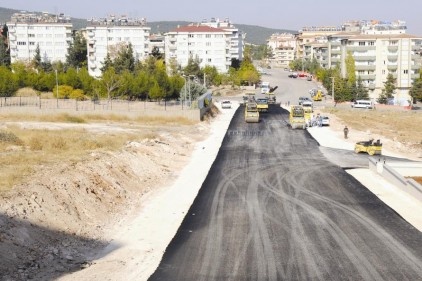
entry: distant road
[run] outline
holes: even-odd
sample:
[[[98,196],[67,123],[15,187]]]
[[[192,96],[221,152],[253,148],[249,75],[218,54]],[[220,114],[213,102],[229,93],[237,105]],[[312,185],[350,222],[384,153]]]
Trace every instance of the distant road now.
[[[277,106],[271,106],[269,114],[264,114],[261,123],[249,124],[244,123],[242,107],[236,112],[215,162],[209,174],[178,232],[169,246],[158,269],[149,280],[313,280],[420,280],[422,273],[422,234],[399,216],[345,171],[325,158],[318,148],[318,143],[304,130],[290,130],[287,124],[288,117],[287,112]],[[290,81],[278,86],[288,92],[277,93],[282,97],[300,95],[294,84],[305,87],[302,81]]]

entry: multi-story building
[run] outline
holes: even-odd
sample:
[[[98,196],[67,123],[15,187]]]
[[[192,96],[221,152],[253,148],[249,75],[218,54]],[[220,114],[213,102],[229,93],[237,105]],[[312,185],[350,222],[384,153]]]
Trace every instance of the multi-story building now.
[[[361,78],[364,84],[368,87],[372,98],[377,98],[383,89],[388,74],[392,74],[396,81],[396,87],[395,104],[406,104],[410,98],[408,93],[414,79],[419,78],[419,70],[421,67],[421,57],[416,53],[420,50],[422,43],[422,37],[419,37],[406,34],[362,34],[354,35],[348,34],[329,35],[328,53],[329,57],[328,68],[332,67],[343,62],[345,54],[350,52],[355,61],[356,76]]]
[[[272,34],[267,41],[267,45],[272,51],[272,57],[270,60],[272,64],[278,67],[282,67],[286,68],[289,67],[289,63],[295,59],[296,42],[296,38],[294,34],[287,33],[277,34]]]
[[[111,59],[114,59],[117,55],[120,49],[127,47],[129,43],[132,45],[133,53],[135,60],[142,60],[149,55],[150,48],[149,45],[149,37],[151,28],[146,26],[146,19],[132,19],[124,16],[120,17],[110,16],[111,17],[100,19],[95,19],[89,20],[87,28],[88,71],[91,76],[98,77],[102,76],[102,69],[105,58],[109,55]]]
[[[232,59],[243,60],[243,55],[245,34],[233,25],[231,21],[227,18],[223,21],[221,21],[217,18],[211,18],[211,20],[209,21],[205,19],[201,22],[201,25],[212,26],[210,27],[219,28],[231,32],[230,43],[230,48],[229,52]]]
[[[313,34],[303,33],[297,37],[302,39],[298,44],[300,50],[297,54],[304,59],[316,59],[323,68],[332,68],[338,65],[342,71],[342,75],[345,75],[345,59],[348,52],[352,55],[355,61],[356,76],[361,78],[364,84],[369,90],[370,97],[376,99],[382,91],[387,75],[391,73],[396,80],[395,104],[406,104],[410,98],[408,93],[414,79],[418,77],[418,71],[421,67],[421,56],[417,55],[421,48],[422,37],[405,34],[406,26],[403,21],[383,22],[371,20],[373,21],[348,21],[339,29],[328,29],[329,34],[322,35],[321,33],[315,34],[315,30],[320,28],[311,28]],[[326,32],[324,27],[322,32]]]
[[[50,62],[60,61],[65,62],[69,44],[72,39],[72,24],[70,18],[62,14],[58,15],[52,15],[45,13],[40,15],[24,12],[12,14],[11,20],[7,22],[11,61],[12,63],[18,61],[29,62],[33,60],[35,56],[37,47],[39,47],[42,62]]]
[[[165,34],[165,55],[166,65],[171,65],[174,60],[179,66],[184,67],[187,65],[190,58],[194,59],[198,59],[201,67],[210,66],[215,66],[219,72],[226,73],[231,65],[231,60],[233,57],[231,52],[232,48],[232,42],[233,34],[232,32],[221,28],[217,28],[206,25],[202,25],[198,23],[185,26],[179,27]]]

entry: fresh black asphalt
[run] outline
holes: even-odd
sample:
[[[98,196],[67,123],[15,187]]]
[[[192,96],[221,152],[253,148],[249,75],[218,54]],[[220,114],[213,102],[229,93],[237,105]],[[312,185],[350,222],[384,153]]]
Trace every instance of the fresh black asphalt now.
[[[339,159],[333,162],[326,158],[336,151],[321,152],[316,141],[304,130],[292,130],[288,125],[288,113],[278,106],[271,106],[269,113],[263,115],[260,123],[244,123],[242,107],[238,109],[234,116],[217,157],[200,191],[173,240],[168,247],[158,268],[149,280],[178,280],[182,281],[219,280],[422,280],[422,234],[398,215],[355,179],[344,171],[341,167],[361,166],[367,159],[362,156],[358,159],[342,151],[343,164]]]

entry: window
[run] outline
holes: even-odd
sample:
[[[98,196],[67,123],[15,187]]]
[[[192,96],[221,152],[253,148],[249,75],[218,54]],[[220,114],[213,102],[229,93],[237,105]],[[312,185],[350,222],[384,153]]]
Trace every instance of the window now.
[[[405,74],[408,74],[408,70],[406,69],[407,70],[403,70],[404,75]]]
[[[386,72],[385,70],[382,70],[382,71],[383,76]]]
[[[211,34],[206,34],[205,38],[206,37],[207,38],[211,38]]]
[[[392,46],[396,46],[398,42],[397,40],[392,40],[394,41],[389,41],[389,45]]]
[[[375,45],[375,42],[374,41],[370,41],[369,43],[368,41],[368,45],[373,46]]]
[[[206,42],[206,46],[209,46],[207,47],[211,46],[211,42]]]
[[[365,42],[359,42],[359,46],[365,46]]]
[[[208,57],[207,62],[211,63],[213,61],[211,60],[213,59],[209,58]]]
[[[189,34],[188,37],[190,38],[194,38],[194,34]]]
[[[35,42],[29,42],[30,47],[31,46],[34,46],[35,44]]]
[[[35,34],[28,34],[28,37],[33,38],[35,37]]]
[[[17,42],[17,45],[23,46],[26,45],[26,42]]]

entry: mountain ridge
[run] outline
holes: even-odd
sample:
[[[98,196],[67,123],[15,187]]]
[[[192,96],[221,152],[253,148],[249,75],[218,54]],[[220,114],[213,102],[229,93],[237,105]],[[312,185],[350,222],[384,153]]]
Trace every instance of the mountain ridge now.
[[[296,33],[296,30],[282,29],[271,28],[254,25],[240,24],[234,24],[234,26],[244,33],[246,33],[245,41],[248,43],[258,45],[264,45],[268,39],[272,34],[279,33]],[[164,33],[176,28],[180,25],[187,25],[193,22],[189,21],[155,21],[153,22],[148,22],[147,26],[151,27],[151,33],[154,34],[159,32]],[[13,13],[20,12],[20,10],[5,8],[0,7],[0,24],[4,24],[10,20]],[[88,23],[86,19],[76,18],[71,18],[75,30],[87,27]],[[40,13],[35,11],[27,11],[29,12]]]

